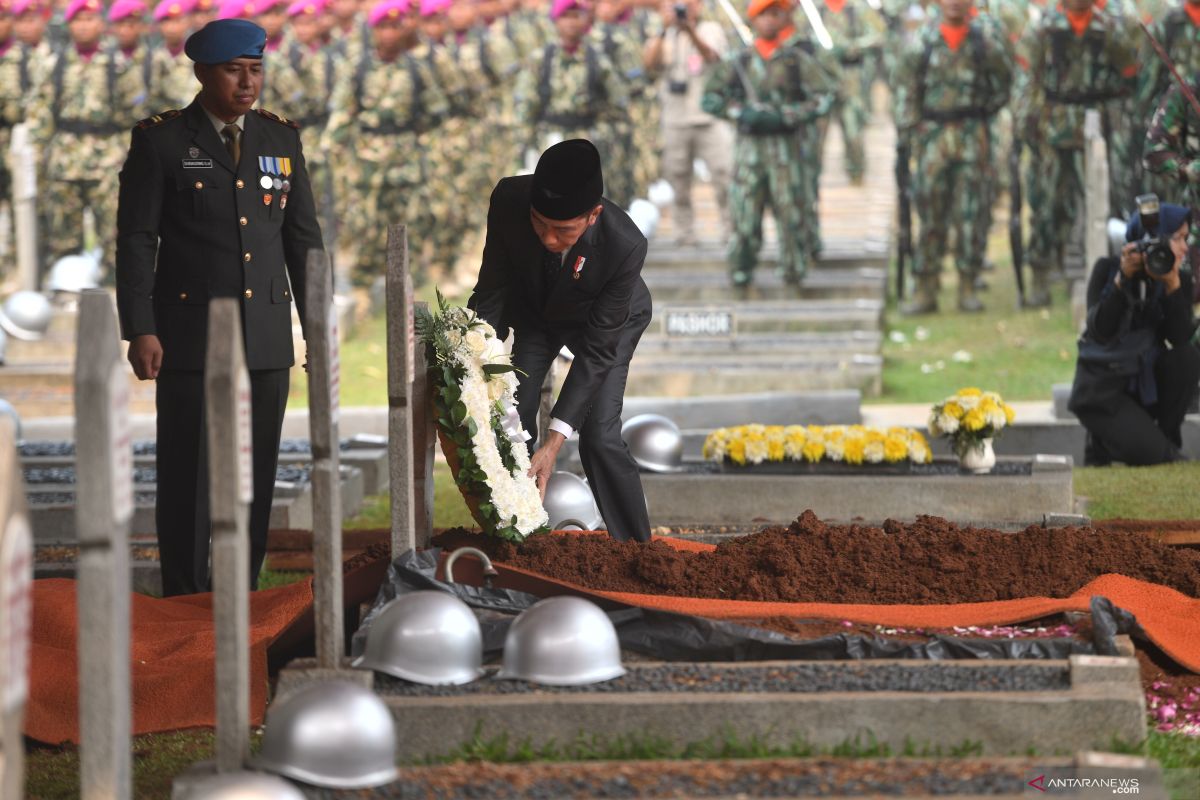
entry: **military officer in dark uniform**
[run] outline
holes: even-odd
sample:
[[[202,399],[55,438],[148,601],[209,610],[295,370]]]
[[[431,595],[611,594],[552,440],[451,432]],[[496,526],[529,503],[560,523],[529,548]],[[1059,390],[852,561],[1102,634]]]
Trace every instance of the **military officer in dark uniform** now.
[[[262,87],[265,31],[251,21],[216,20],[191,36],[184,47],[202,87],[195,100],[183,111],[169,111],[138,123],[132,133],[131,147],[120,175],[117,253],[117,298],[123,337],[130,342],[129,359],[139,379],[157,381],[157,529],[165,596],[208,591],[209,519],[203,371],[206,353],[208,302],[213,297],[237,297],[242,303],[246,364],[250,373],[254,496],[249,519],[252,588],[264,558],[281,429],[293,362],[292,301],[303,310],[305,265],[308,252],[323,246],[297,125],[268,112],[252,109]]]
[[[519,372],[517,400],[523,427],[532,436],[536,436],[539,391],[550,365],[564,345],[575,355],[552,413],[548,435],[531,457],[531,471],[543,493],[563,442],[578,429],[580,459],[610,535],[617,540],[650,540],[648,516],[637,466],[621,437],[621,411],[630,362],[639,339],[651,320],[651,297],[641,275],[647,248],[647,240],[619,206],[602,197],[603,181],[599,152],[590,141],[571,138],[544,151],[533,174],[502,179],[492,192],[482,264],[469,306],[494,327],[502,340],[514,332],[513,361]]]

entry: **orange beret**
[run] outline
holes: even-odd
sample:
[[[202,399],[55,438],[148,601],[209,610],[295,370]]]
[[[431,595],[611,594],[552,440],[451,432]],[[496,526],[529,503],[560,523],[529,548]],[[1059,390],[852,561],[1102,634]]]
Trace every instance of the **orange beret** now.
[[[750,0],[747,10],[748,16],[752,19],[773,6],[778,6],[785,11],[790,11],[793,7],[793,0]]]

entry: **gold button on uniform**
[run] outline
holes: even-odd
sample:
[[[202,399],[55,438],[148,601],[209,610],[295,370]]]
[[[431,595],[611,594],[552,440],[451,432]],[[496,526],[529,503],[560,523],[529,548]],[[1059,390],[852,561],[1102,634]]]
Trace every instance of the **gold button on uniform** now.
[[[179,299],[182,300],[187,300],[188,296],[189,295],[185,292],[181,292],[179,295]]]
[[[244,188],[244,181],[240,179],[239,178],[236,182],[236,188],[240,189]]]
[[[248,219],[244,216],[239,218],[239,222],[241,226],[246,226],[248,223]]]
[[[203,182],[199,181],[198,181],[194,183],[194,189],[199,190],[203,189]]]
[[[253,296],[253,290],[247,288],[244,292],[244,297],[247,299],[251,299]]]
[[[243,257],[245,262],[250,262],[252,258],[252,256],[250,252],[246,252]]]

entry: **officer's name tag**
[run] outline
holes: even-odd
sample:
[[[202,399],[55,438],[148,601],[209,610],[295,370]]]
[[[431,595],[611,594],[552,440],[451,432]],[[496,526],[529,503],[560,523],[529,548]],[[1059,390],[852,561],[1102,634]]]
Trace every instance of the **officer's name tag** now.
[[[213,166],[213,159],[182,159],[182,167],[185,169],[211,169]]]

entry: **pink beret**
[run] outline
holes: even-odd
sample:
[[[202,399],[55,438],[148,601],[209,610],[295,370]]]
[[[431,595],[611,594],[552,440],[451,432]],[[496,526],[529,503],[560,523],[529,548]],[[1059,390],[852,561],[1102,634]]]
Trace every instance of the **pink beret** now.
[[[584,0],[554,0],[551,7],[550,14],[550,18],[556,21],[563,13],[577,8],[579,9],[590,10],[590,4]]]
[[[49,5],[44,3],[40,0],[13,0],[11,9],[13,16],[18,16],[25,13],[37,13],[48,14],[50,10]]]
[[[103,7],[100,0],[72,0],[67,6],[64,13],[64,20],[68,22],[72,20],[78,14],[84,12],[103,13]]]
[[[115,0],[111,6],[109,12],[109,22],[115,22],[128,17],[143,17],[147,9],[144,3],[140,0]]]
[[[426,17],[445,12],[451,7],[452,0],[421,0],[420,7],[420,16]]]
[[[319,15],[324,13],[327,8],[327,0],[295,0],[287,9],[288,18],[304,15]]]
[[[158,21],[168,18],[173,18],[190,14],[194,10],[195,6],[194,0],[161,0],[156,7],[153,14],[153,20]]]
[[[372,7],[368,15],[368,23],[372,28],[385,19],[392,19],[405,16],[409,13],[411,6],[411,0],[383,0]]]

